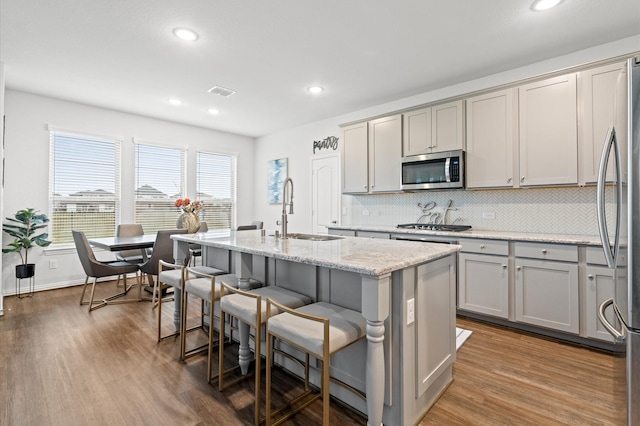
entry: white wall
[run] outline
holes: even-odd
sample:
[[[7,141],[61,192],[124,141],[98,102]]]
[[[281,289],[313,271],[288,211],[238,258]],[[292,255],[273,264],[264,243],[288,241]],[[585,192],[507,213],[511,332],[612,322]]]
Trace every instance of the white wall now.
[[[0,64],[0,179],[2,179],[4,165],[2,161],[4,157],[4,139],[3,141],[4,134],[3,130],[4,116],[5,94],[4,65],[1,61]],[[4,280],[2,276],[0,276],[0,316],[4,315],[3,302],[3,286]],[[3,217],[3,184],[0,188],[0,217]],[[0,256],[0,269],[2,269],[3,261],[2,256]]]
[[[168,122],[15,91],[7,89],[5,105],[6,117],[4,215],[11,215],[19,209],[33,207],[45,213],[49,212],[48,200],[49,188],[49,133],[46,126],[91,134],[114,136],[122,139],[122,191],[121,222],[134,222],[134,147],[132,138],[168,145],[187,147],[187,196],[195,199],[196,150],[236,154],[238,159],[237,223],[247,223],[253,220],[254,139],[246,137]],[[30,259],[36,263],[36,290],[59,287],[84,281],[84,274],[74,249],[60,250],[49,248],[34,247],[30,253]],[[2,274],[4,295],[15,293],[14,265],[20,260],[17,254],[5,254]],[[49,269],[49,262],[52,258],[58,261],[57,269]],[[111,253],[97,253],[100,259],[111,258]],[[3,248],[9,240],[6,233],[3,237]]]
[[[296,189],[296,214],[290,217],[289,229],[293,232],[311,232],[311,201],[310,196],[311,178],[309,159],[312,155],[312,142],[333,135],[341,137],[339,125],[391,113],[396,111],[517,81],[560,70],[635,52],[640,49],[640,36],[635,36],[516,69],[441,89],[342,115],[318,122],[259,138],[256,146],[255,205],[255,216],[267,218],[265,225],[269,228],[274,228],[275,220],[279,218],[280,209],[266,204],[266,160],[282,157],[289,157],[290,176],[295,180],[296,188],[303,188],[304,193]],[[341,222],[345,224],[357,224],[364,223],[375,224],[395,224],[404,222],[411,214],[400,206],[412,205],[417,196],[409,194],[398,194],[391,196],[355,196],[343,195],[342,200],[342,207],[347,209],[347,215],[342,217]],[[492,191],[491,198],[494,204],[487,207],[496,209],[500,204],[510,202],[514,195],[512,191]],[[544,191],[535,193],[540,197],[537,201],[545,204],[558,195],[557,191]],[[366,208],[388,213],[381,216],[363,218],[361,214],[361,206],[366,203]],[[586,221],[584,226],[578,230],[591,230],[591,221]],[[451,66],[464,66],[464,57],[459,63]],[[527,218],[514,218],[516,223]],[[579,193],[584,200],[585,191]],[[340,150],[343,142],[339,140]],[[575,233],[575,226],[570,230]],[[440,197],[447,196],[440,193]]]

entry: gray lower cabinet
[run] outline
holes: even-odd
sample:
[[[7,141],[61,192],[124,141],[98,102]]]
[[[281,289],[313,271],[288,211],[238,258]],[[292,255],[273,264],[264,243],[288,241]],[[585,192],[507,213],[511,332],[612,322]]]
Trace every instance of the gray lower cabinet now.
[[[585,314],[584,316],[586,337],[611,342],[615,342],[614,338],[610,334],[599,321],[598,314],[599,305],[605,300],[614,297],[614,270],[607,268],[602,247],[587,247],[586,250],[585,286],[584,290],[585,298]],[[611,308],[607,313],[607,318],[618,330],[620,326]]]
[[[458,309],[469,311],[506,319],[509,317],[509,280],[508,241],[461,240],[459,244],[463,247],[458,259]]]
[[[579,319],[580,319],[579,284],[577,257],[577,247],[534,243],[515,243],[515,317],[516,321],[579,335],[580,330]],[[529,258],[520,258],[526,254]]]

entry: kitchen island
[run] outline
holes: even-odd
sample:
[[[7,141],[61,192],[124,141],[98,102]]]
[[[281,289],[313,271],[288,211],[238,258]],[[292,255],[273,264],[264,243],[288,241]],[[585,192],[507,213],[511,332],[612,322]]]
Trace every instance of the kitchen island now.
[[[362,312],[367,322],[367,339],[335,355],[331,362],[331,374],[366,394],[366,402],[339,388],[332,388],[332,395],[367,415],[369,425],[400,425],[416,423],[436,401],[452,380],[452,365],[455,358],[456,254],[460,247],[456,245],[424,244],[392,240],[382,241],[351,237],[333,237],[329,240],[282,239],[263,235],[258,230],[217,232],[172,236],[175,241],[174,256],[178,262],[187,257],[189,242],[202,245],[204,264],[226,269],[238,275],[241,287],[248,288],[248,278],[258,278],[266,284],[280,286],[309,296],[314,301],[324,301]],[[318,371],[314,368],[316,382]]]

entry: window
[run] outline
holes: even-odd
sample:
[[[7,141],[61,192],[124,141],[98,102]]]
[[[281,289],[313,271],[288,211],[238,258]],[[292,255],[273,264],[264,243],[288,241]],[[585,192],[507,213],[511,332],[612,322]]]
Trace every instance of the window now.
[[[135,142],[135,222],[142,225],[145,233],[150,234],[160,230],[175,229],[179,211],[174,205],[176,199],[181,198],[185,192],[185,150],[180,148],[165,147]]]
[[[201,220],[206,222],[209,229],[231,228],[235,217],[235,169],[236,157],[228,155],[197,152],[197,195],[196,199],[204,203],[204,207]]]
[[[116,221],[119,217],[120,201],[120,141],[118,140],[57,131],[50,131],[50,197],[51,239],[53,244],[66,244],[74,241],[70,230],[80,230],[85,232],[88,237],[106,237],[114,235]]]

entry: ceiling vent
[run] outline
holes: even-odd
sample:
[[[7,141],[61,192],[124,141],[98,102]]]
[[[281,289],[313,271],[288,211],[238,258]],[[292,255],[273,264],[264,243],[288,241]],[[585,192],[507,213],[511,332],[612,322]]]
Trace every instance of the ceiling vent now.
[[[223,97],[229,97],[237,92],[235,92],[235,91],[218,86],[215,86],[208,90],[210,93],[219,95]]]

